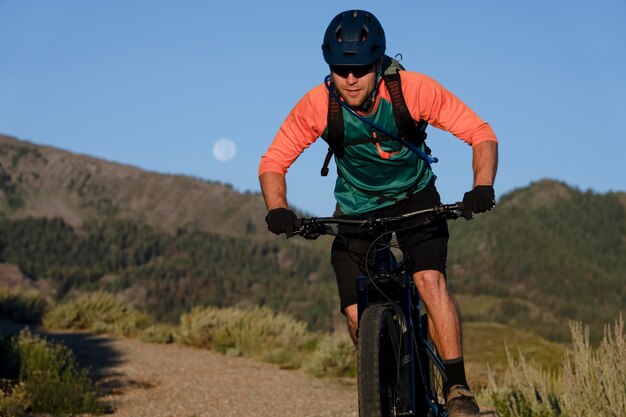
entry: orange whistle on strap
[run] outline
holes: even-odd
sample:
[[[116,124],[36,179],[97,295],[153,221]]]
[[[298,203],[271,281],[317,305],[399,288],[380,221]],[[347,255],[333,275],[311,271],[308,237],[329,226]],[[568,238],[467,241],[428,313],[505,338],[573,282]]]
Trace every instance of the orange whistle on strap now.
[[[376,144],[379,154],[381,158],[386,160],[390,159],[391,156],[399,152],[397,151],[391,152],[387,152],[383,150],[382,149],[379,142],[376,143]]]

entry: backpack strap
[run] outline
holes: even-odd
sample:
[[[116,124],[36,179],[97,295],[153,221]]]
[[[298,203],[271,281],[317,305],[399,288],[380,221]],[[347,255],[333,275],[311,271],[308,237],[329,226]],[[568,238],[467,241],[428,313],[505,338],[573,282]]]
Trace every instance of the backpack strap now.
[[[427,136],[425,131],[428,123],[422,119],[416,123],[412,117],[407,107],[402,90],[400,74],[397,72],[387,73],[383,74],[383,78],[391,99],[394,116],[400,136],[419,147],[423,144]]]
[[[327,138],[326,140],[329,146],[328,152],[325,158],[321,173],[322,176],[327,176],[329,171],[328,166],[333,154],[339,158],[343,157],[344,151],[344,129],[343,110],[341,104],[329,94],[328,102],[327,125]],[[334,89],[334,84],[330,87]]]

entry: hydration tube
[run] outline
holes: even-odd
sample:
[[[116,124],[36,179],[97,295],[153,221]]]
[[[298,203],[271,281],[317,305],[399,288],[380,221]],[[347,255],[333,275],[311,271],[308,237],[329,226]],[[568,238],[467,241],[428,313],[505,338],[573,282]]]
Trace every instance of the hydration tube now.
[[[381,133],[399,142],[410,150],[415,153],[429,165],[438,162],[438,158],[429,156],[421,149],[412,143],[394,133],[375,124],[365,117],[359,114],[344,102],[331,87],[331,75],[327,75],[324,79],[324,83],[333,99],[339,102],[343,108],[344,108],[360,120]]]

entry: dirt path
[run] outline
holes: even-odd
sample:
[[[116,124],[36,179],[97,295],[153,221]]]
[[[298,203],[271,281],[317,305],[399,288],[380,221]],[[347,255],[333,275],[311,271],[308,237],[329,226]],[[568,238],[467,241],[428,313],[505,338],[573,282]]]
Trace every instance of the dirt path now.
[[[111,347],[120,353],[119,363],[112,368],[111,382],[119,386],[107,400],[114,407],[116,417],[145,417],[174,416],[178,417],[225,416],[357,416],[355,387],[348,387],[311,377],[299,371],[282,370],[275,366],[243,358],[231,358],[207,351],[171,345],[144,344],[135,340],[122,339],[111,341]]]
[[[62,342],[73,350],[81,366],[89,368],[93,377],[105,393],[102,399],[114,417],[272,417],[280,416],[299,417],[358,417],[356,383],[316,378],[301,371],[281,369],[277,366],[246,358],[230,357],[206,350],[180,346],[144,343],[136,339],[116,338],[84,332],[50,332],[32,329],[32,333],[44,333],[47,338]],[[23,326],[0,322],[0,330],[6,335],[18,332]],[[495,417],[495,412],[483,409],[482,417]]]
[[[171,345],[150,344],[131,339],[121,339],[85,333],[55,333],[47,336],[62,341],[73,349],[81,365],[90,367],[95,378],[107,393],[103,398],[104,402],[112,407],[113,417],[214,417],[247,416],[264,417],[287,416],[357,417],[357,399],[355,386],[316,378],[299,371],[281,369],[277,366],[245,358],[228,357],[210,351]]]

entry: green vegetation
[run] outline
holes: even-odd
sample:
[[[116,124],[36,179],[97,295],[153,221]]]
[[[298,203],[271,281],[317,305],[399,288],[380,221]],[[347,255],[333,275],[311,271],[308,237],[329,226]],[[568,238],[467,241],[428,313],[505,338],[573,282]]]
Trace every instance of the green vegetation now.
[[[137,311],[119,296],[101,291],[93,293],[83,294],[74,301],[65,301],[46,313],[43,319],[43,324],[49,329],[88,329],[98,332],[104,332],[117,335],[136,335],[151,324],[148,316]]]
[[[312,242],[297,239],[261,238],[255,235],[235,237],[213,234],[186,227],[170,234],[133,222],[113,219],[84,222],[79,232],[60,219],[0,219],[0,262],[13,263],[32,279],[52,279],[61,300],[76,291],[85,292],[100,290],[128,294],[139,308],[149,314],[153,321],[176,324],[180,316],[195,307],[265,307],[306,322],[312,330],[332,330],[338,316],[335,282],[328,258],[328,240]],[[597,344],[602,337],[601,326],[621,313],[626,302],[626,267],[626,216],[621,195],[581,192],[553,182],[542,182],[503,197],[496,210],[469,222],[459,220],[451,223],[449,267],[450,284],[460,296],[465,321],[496,322],[538,333],[552,341],[567,342],[568,334],[565,324],[570,320],[584,321],[592,325],[591,340]]]
[[[583,321],[591,326],[591,340],[596,343],[602,339],[602,325],[612,320],[625,310],[626,299],[626,211],[619,194],[599,194],[579,191],[558,183],[544,181],[503,196],[495,210],[470,222],[456,221],[451,224],[450,258],[449,263],[451,284],[457,292],[465,295],[482,296],[489,295],[489,299],[469,299],[464,309],[470,313],[465,317],[479,321],[495,321],[536,332],[552,340],[564,342],[568,339],[567,326],[562,325],[570,320]]]
[[[496,323],[471,322],[465,324],[463,328],[464,344],[464,353],[467,363],[466,369],[471,388],[478,390],[485,388],[488,384],[490,372],[497,375],[504,373],[508,364],[507,347],[524,355],[550,372],[559,368],[566,350],[564,346],[547,340],[533,333],[510,326]]]
[[[97,401],[97,392],[86,371],[79,369],[71,351],[63,345],[48,341],[30,334],[28,330],[24,330],[20,334],[9,339],[0,338],[0,379],[3,383],[0,387],[0,415],[8,417],[24,416],[27,411],[47,413],[57,416],[64,416],[82,413],[100,413],[101,407]]]
[[[592,347],[587,329],[578,323],[571,325],[572,345],[571,350],[524,331],[496,323],[470,323],[465,326],[465,343],[470,381],[475,389],[483,389],[481,400],[491,403],[502,417],[535,417],[603,415],[620,415],[626,403],[626,342],[623,331],[624,323],[620,318],[612,328],[605,328],[604,339],[596,349]],[[229,355],[252,357],[290,368],[300,368],[314,376],[355,377],[355,348],[345,330],[338,334],[310,332],[305,323],[263,307],[241,309],[233,308],[198,307],[180,317],[180,324],[150,324],[140,312],[119,296],[100,291],[58,304],[43,315],[43,322],[56,327],[88,329],[135,336],[145,340],[167,343],[174,342],[213,350]],[[70,351],[65,347],[22,332],[19,336],[0,342],[0,377],[4,382],[0,396],[0,415],[22,416],[26,410],[43,410],[58,415],[79,412],[96,412],[101,409],[96,400],[96,391],[86,372],[78,369]],[[486,364],[490,365],[491,375],[487,378]],[[509,352],[517,349],[518,360]],[[617,410],[617,414],[608,413]]]
[[[356,350],[352,341],[347,332],[347,331],[339,333],[330,333],[322,336],[317,345],[316,349],[303,361],[302,366],[303,370],[317,377],[329,376],[344,377],[356,377]]]
[[[332,330],[338,315],[334,278],[328,260],[329,240],[310,242],[295,238],[288,241],[268,234],[264,225],[265,207],[259,193],[237,193],[232,186],[180,176],[161,175],[0,136],[0,262],[15,264],[33,280],[49,279],[61,300],[73,292],[101,290],[128,295],[156,321],[175,324],[179,317],[196,306],[239,307],[263,306],[305,322],[314,330]],[[626,210],[626,193],[598,193],[578,190],[554,181],[543,180],[502,196],[496,209],[469,222],[461,220],[450,223],[451,234],[448,267],[449,281],[457,293],[477,302],[464,307],[466,320],[482,322],[493,321],[536,332],[554,341],[565,342],[569,337],[566,324],[571,319],[591,324],[591,341],[598,344],[602,337],[601,326],[618,315],[626,304]],[[485,306],[476,297],[489,297]]]
[[[603,340],[597,348],[592,348],[589,339],[589,328],[584,328],[580,322],[574,322],[570,327],[573,346],[571,352],[564,356],[562,368],[557,372],[547,372],[535,363],[528,362],[522,354],[516,361],[509,353],[509,371],[504,382],[497,383],[493,377],[487,391],[501,417],[545,417],[622,416],[626,415],[626,339],[624,333],[624,323],[621,318],[615,322],[613,328],[605,327]]]
[[[94,291],[100,289],[134,294],[133,299],[157,321],[176,322],[180,316],[197,306],[210,306],[226,307],[235,305],[262,306],[291,315],[306,322],[314,329],[327,329],[332,326],[337,307],[335,284],[329,263],[319,250],[311,250],[311,246],[276,240],[260,240],[252,238],[223,237],[195,230],[183,229],[172,235],[127,221],[87,222],[79,233],[60,219],[30,219],[19,220],[0,220],[0,261],[18,265],[23,272],[34,279],[49,278],[56,283],[61,299],[73,291]]]
[[[32,324],[40,322],[46,308],[46,304],[36,290],[26,291],[17,291],[6,288],[0,288],[0,320],[6,320],[24,323]]]
[[[146,342],[165,343],[177,342],[186,345],[209,349],[229,355],[252,357],[288,368],[302,368],[315,375],[353,376],[355,372],[354,365],[354,348],[345,331],[339,335],[311,332],[305,323],[285,314],[272,312],[268,307],[237,308],[197,307],[180,317],[179,324],[153,323],[121,296],[101,291],[79,295],[74,300],[66,300],[52,307],[43,314],[42,323],[49,329],[79,329],[112,334],[137,337]],[[13,297],[23,297],[17,291]]]
[[[19,209],[23,204],[23,202],[18,193],[16,185],[11,175],[5,170],[4,166],[0,162],[0,188],[3,192],[6,203],[8,209],[11,210]]]
[[[209,307],[195,309],[181,317],[180,332],[180,341],[190,345],[209,348],[216,351],[230,355],[256,357],[269,362],[299,366],[296,359],[301,356],[301,352],[308,339],[306,324],[282,314],[277,314],[266,308],[256,308],[245,310],[231,308],[221,309]]]

